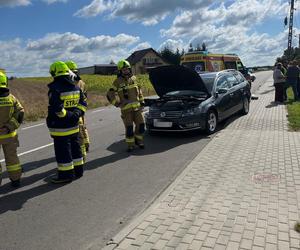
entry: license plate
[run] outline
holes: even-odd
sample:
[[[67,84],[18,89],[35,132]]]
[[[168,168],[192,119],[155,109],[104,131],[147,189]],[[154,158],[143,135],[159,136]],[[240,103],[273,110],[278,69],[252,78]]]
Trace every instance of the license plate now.
[[[158,119],[154,119],[154,127],[168,128],[172,127],[173,123],[172,125],[172,122],[168,122],[159,120]]]

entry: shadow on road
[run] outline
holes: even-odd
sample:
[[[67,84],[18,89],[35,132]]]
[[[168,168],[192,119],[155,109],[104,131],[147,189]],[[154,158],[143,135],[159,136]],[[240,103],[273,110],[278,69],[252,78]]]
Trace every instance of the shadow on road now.
[[[25,203],[29,200],[33,198],[44,194],[52,191],[61,187],[63,186],[61,185],[51,185],[47,183],[46,184],[40,185],[30,189],[18,192],[12,193],[2,197],[0,197],[0,214],[2,214],[8,211],[16,211],[22,208]],[[40,175],[47,175],[55,173],[55,170],[51,170],[47,172]],[[35,174],[33,177],[38,178],[42,178],[42,176],[37,177]],[[5,188],[8,189],[8,187]]]
[[[158,133],[152,136],[146,134],[145,139],[146,148],[143,150],[138,149],[129,154],[126,151],[127,146],[124,140],[118,141],[110,145],[106,150],[114,153],[113,154],[92,160],[87,162],[85,166],[85,170],[88,171],[103,167],[103,166],[120,161],[129,157],[132,155],[148,155],[160,153],[182,145],[194,142],[203,139],[210,139],[202,132],[196,131],[191,133],[171,133],[173,134]],[[22,179],[22,185],[20,189],[14,190],[8,182],[0,187],[0,214],[21,209],[27,201],[33,198],[47,193],[62,187],[64,185],[55,185],[46,183],[41,185],[32,186],[37,182],[50,176],[51,175],[56,173],[56,168],[54,168],[43,172],[28,176],[25,174]],[[40,168],[53,162],[55,162],[55,157],[27,163],[23,165],[25,172]],[[25,190],[24,189],[32,185],[29,189]]]
[[[52,158],[43,159],[38,161],[30,162],[24,164],[20,163],[22,164],[23,171],[22,178],[22,182],[26,177],[27,172],[28,172],[32,170],[37,169],[44,166],[54,162],[56,161],[55,157],[50,157]],[[7,172],[4,172],[2,178],[4,179],[8,178],[8,176]],[[1,194],[1,189],[0,192]]]
[[[275,89],[272,89],[264,91],[260,93],[258,93],[262,95],[267,94],[271,92],[275,92]]]
[[[126,152],[127,146],[124,139],[119,141],[115,142],[108,147],[107,150],[114,153],[114,154],[95,159],[86,163],[85,170],[92,170],[127,158],[133,155],[148,155],[160,153],[169,150],[178,146],[190,143],[208,137],[200,132],[195,132],[193,133],[174,133],[170,134],[160,133],[156,133],[151,136],[147,134],[145,136],[145,149],[140,149],[136,147],[134,151],[130,153]]]
[[[193,131],[195,132],[172,133],[166,133],[158,132],[150,135],[146,133],[145,138],[145,149],[140,149],[136,147],[134,151],[130,153],[125,153],[128,155],[148,155],[160,153],[167,151],[171,149],[182,145],[191,143],[203,139],[210,138],[201,131]],[[117,153],[126,151],[127,146],[123,139],[109,146],[106,150]]]

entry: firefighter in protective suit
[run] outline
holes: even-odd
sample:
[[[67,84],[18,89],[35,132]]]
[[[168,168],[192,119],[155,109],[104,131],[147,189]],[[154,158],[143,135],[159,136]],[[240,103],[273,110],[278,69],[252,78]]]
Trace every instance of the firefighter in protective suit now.
[[[144,98],[141,90],[141,86],[136,82],[136,77],[132,75],[130,63],[125,60],[120,60],[117,65],[119,72],[117,79],[113,83],[112,88],[108,90],[107,97],[110,103],[121,109],[121,117],[125,126],[126,134],[126,142],[128,146],[127,152],[131,152],[134,148],[135,143],[140,149],[144,149],[144,140],[143,135],[145,131],[145,124],[142,109],[144,105]],[[133,124],[135,124],[135,128],[134,130]]]
[[[79,141],[79,120],[84,114],[86,110],[86,104],[84,95],[80,89],[72,80],[70,76],[70,70],[64,62],[59,61],[54,63],[50,67],[50,73],[54,79],[53,82],[48,85],[49,90],[48,94],[49,98],[48,114],[47,119],[47,124],[50,134],[54,141],[54,147],[56,159],[58,166],[57,176],[50,179],[52,183],[65,183],[70,182],[75,178],[80,178],[83,174],[84,169],[83,168],[84,163],[81,149]]]
[[[19,145],[17,134],[17,130],[20,125],[23,121],[24,114],[24,110],[17,98],[10,94],[6,75],[0,71],[0,149],[2,145],[4,154],[8,175],[11,181],[11,185],[14,187],[19,187],[22,170],[19,159],[17,155],[17,148]],[[0,166],[0,184],[1,186],[2,179],[1,172],[2,174],[1,163]]]
[[[89,148],[90,142],[88,132],[86,125],[84,116],[81,116],[79,122],[79,133],[80,143],[84,160],[85,162],[87,152],[89,152]],[[87,99],[87,90],[85,82],[81,79],[78,72],[78,68],[76,63],[72,61],[68,61],[66,62],[65,62],[68,67],[74,74],[71,76],[76,84],[81,89],[83,93],[85,98]]]

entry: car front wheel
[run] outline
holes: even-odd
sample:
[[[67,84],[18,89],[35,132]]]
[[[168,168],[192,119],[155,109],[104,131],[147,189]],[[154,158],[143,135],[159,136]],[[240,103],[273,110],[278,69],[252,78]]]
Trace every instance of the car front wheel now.
[[[243,107],[241,111],[242,115],[247,115],[249,112],[250,105],[249,100],[247,97],[244,97],[243,100]]]
[[[217,125],[217,115],[215,111],[211,110],[209,110],[206,117],[206,126],[205,130],[207,134],[212,134],[216,131]]]

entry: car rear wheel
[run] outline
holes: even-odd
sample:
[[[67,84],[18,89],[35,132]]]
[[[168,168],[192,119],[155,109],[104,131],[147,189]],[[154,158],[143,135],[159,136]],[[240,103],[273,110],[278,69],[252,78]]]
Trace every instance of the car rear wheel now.
[[[212,134],[216,131],[217,125],[217,115],[215,111],[211,110],[209,110],[207,114],[206,122],[206,126],[205,130],[207,134]]]
[[[241,111],[242,116],[243,115],[247,115],[249,112],[250,105],[249,100],[247,97],[244,97],[243,100],[243,107]]]

